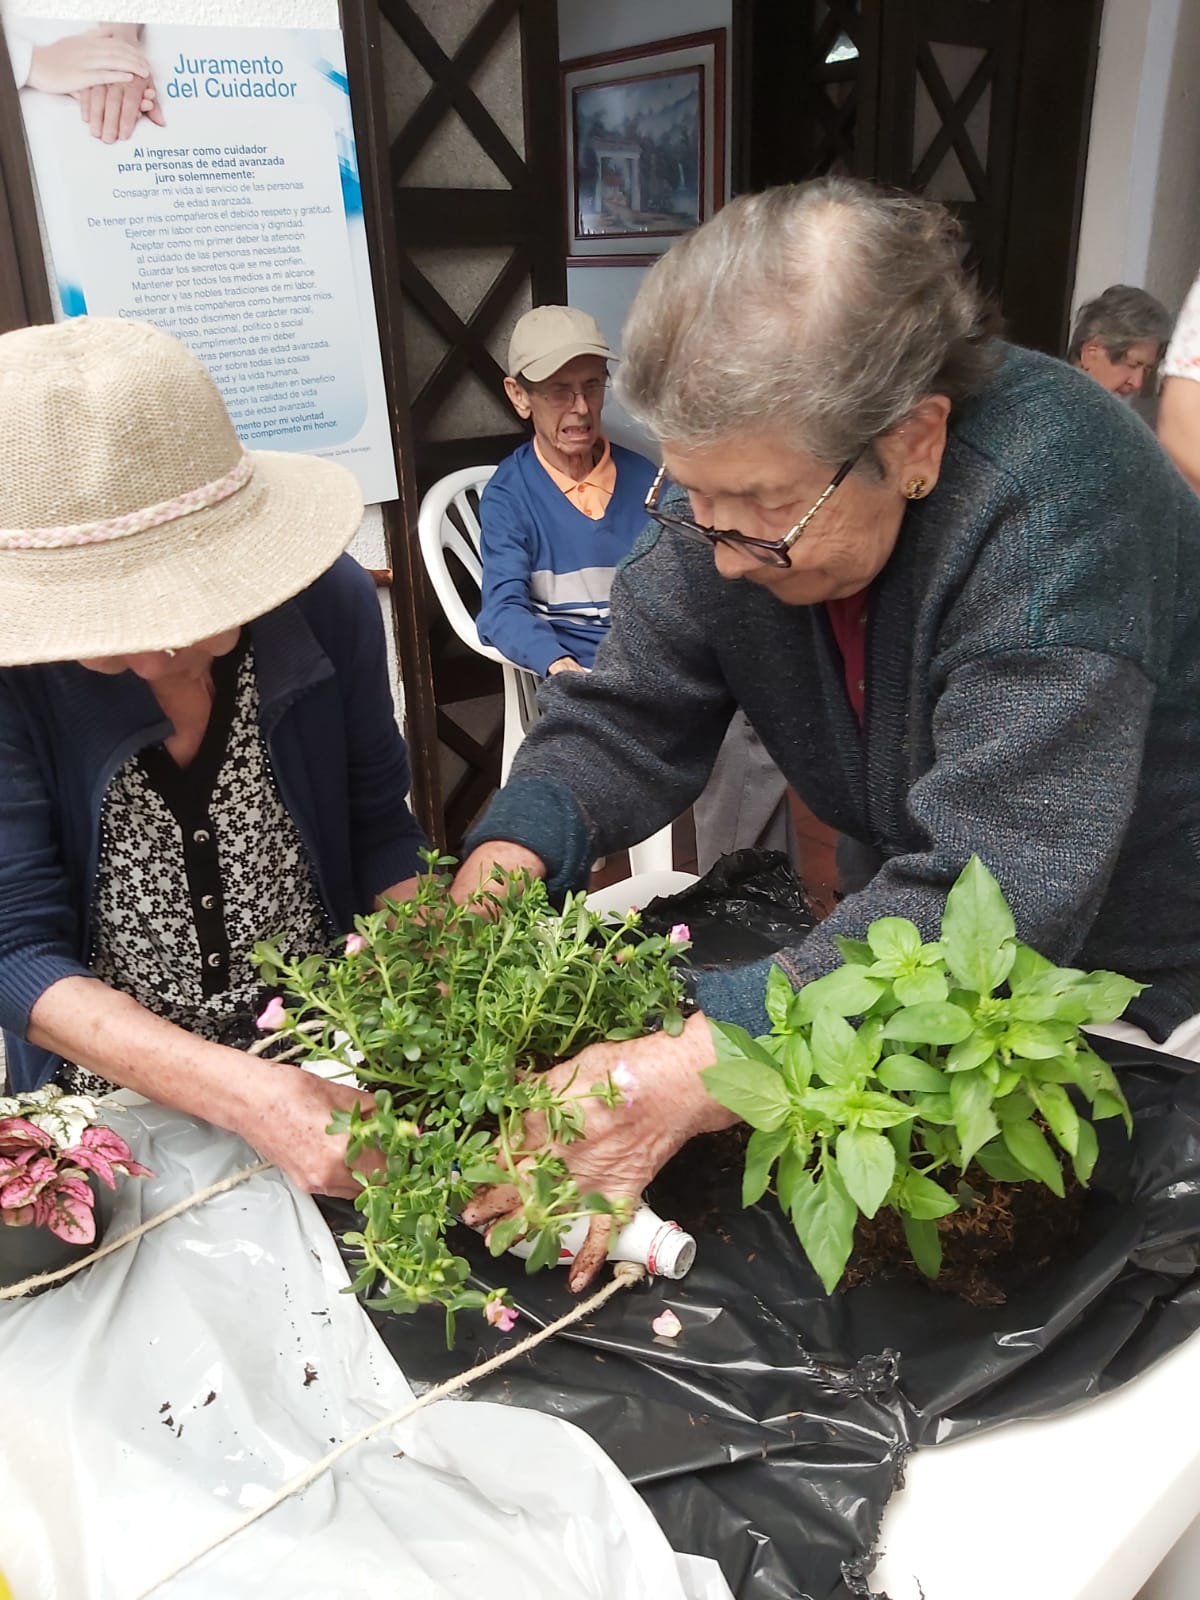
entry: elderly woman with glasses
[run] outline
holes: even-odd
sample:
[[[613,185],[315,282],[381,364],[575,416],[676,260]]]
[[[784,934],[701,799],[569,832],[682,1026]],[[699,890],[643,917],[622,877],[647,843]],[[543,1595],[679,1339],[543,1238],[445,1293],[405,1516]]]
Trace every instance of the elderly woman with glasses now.
[[[812,811],[870,855],[864,883],[803,941],[773,958],[797,987],[839,964],[836,936],[861,937],[873,918],[904,915],[933,938],[948,888],[973,852],[993,870],[1013,907],[1020,936],[1056,961],[1125,971],[1147,985],[1120,1026],[1200,1059],[1200,1052],[1200,795],[1200,506],[1139,421],[1065,363],[1000,343],[966,271],[960,230],[939,206],[840,179],[740,198],[675,247],[649,274],[625,326],[620,396],[661,442],[664,470],[646,502],[655,524],[617,576],[611,633],[591,676],[557,683],[503,790],[475,830],[459,878],[466,889],[498,864],[544,875],[555,891],[584,884],[589,863],[677,815],[699,791],[734,707],[742,707],[781,769]],[[707,1097],[697,1074],[714,1059],[704,1013],[764,1033],[767,961],[738,970],[693,975],[698,1007],[681,1036],[594,1047],[557,1072],[579,1092],[623,1056],[640,1083],[630,1108],[586,1103],[586,1136],[564,1152],[583,1185],[634,1196],[689,1136],[733,1120]],[[572,1275],[578,1288],[604,1255],[604,1223],[598,1221]],[[474,1220],[501,1215],[514,1201],[505,1190],[476,1197]]]

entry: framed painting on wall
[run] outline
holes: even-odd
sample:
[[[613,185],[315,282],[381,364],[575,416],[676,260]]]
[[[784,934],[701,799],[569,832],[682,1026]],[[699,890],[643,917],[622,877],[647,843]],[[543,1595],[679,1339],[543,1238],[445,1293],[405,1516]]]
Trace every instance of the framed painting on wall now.
[[[643,265],[668,249],[673,240],[708,219],[723,204],[725,188],[725,32],[719,29],[561,63],[568,265]]]

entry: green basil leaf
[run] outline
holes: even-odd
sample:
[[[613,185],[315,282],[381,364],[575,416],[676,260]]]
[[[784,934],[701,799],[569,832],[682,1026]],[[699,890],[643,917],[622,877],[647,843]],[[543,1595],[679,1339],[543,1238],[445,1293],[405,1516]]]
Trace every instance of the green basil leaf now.
[[[912,1119],[892,1124],[885,1132],[896,1153],[898,1163],[906,1167],[909,1161],[912,1146],[913,1124]]]
[[[1004,1143],[1012,1156],[1035,1178],[1041,1182],[1060,1198],[1064,1196],[1063,1176],[1058,1162],[1042,1131],[1031,1120],[1004,1124],[1003,1132]]]
[[[779,1064],[766,1045],[775,1042],[773,1036],[764,1036],[763,1040],[753,1038],[747,1031],[736,1025],[709,1019],[709,1026],[719,1063],[731,1063],[747,1060],[755,1062],[779,1072]]]
[[[913,973],[896,977],[893,984],[894,995],[903,1007],[910,1007],[925,1003],[946,1001],[949,991],[947,980],[941,971],[933,967],[920,967]]]
[[[875,958],[905,967],[916,962],[919,958],[923,943],[919,929],[909,919],[901,917],[882,917],[873,922],[867,931],[867,942]]]
[[[875,1075],[887,1088],[899,1091],[916,1091],[939,1094],[948,1092],[949,1086],[945,1074],[938,1068],[912,1055],[898,1054],[884,1058],[875,1069]]]
[[[1088,973],[1082,986],[1088,1005],[1088,1014],[1084,1020],[1093,1023],[1108,1023],[1117,1019],[1122,1015],[1132,999],[1142,992],[1146,986],[1106,970]]]
[[[1075,1028],[1073,1024],[1061,1022],[1022,1023],[1014,1022],[1006,1030],[1000,1043],[1013,1054],[1027,1060],[1048,1060],[1059,1056],[1065,1044],[1074,1036]]]
[[[969,1073],[960,1073],[950,1077],[950,1100],[954,1115],[954,1125],[960,1145],[960,1166],[965,1170],[975,1152],[997,1134],[998,1124],[992,1109],[992,1089],[980,1071]]]
[[[1050,961],[1028,945],[1018,941],[1016,944],[1013,964],[1008,979],[1010,988],[1014,993],[1036,974],[1053,969]]]
[[[794,1207],[797,1196],[809,1178],[808,1164],[810,1149],[795,1138],[788,1143],[780,1154],[776,1178],[776,1190],[781,1208],[790,1215]]]
[[[1010,975],[1016,956],[1016,932],[1013,917],[996,880],[977,855],[972,857],[948,894],[942,922],[942,939],[948,968],[961,985],[984,996],[992,994]]]
[[[753,1060],[722,1060],[701,1072],[702,1082],[712,1097],[755,1129],[772,1131],[783,1123],[791,1107],[791,1100],[780,1073]]]
[[[883,992],[885,985],[881,979],[868,977],[859,965],[842,967],[805,985],[800,989],[789,1019],[789,1025],[794,1028],[814,1022],[823,1010],[842,1018],[863,1015]]]
[[[1120,1117],[1128,1118],[1128,1108],[1122,1097],[1105,1090],[1098,1090],[1092,1102],[1091,1115],[1093,1122]]]
[[[873,1217],[888,1195],[895,1175],[896,1161],[895,1152],[889,1140],[881,1133],[869,1131],[860,1127],[847,1129],[838,1135],[836,1142],[837,1169],[851,1198],[866,1217]]]
[[[874,954],[868,942],[841,935],[834,935],[834,941],[846,965],[870,965],[874,959]]]
[[[974,1159],[986,1174],[996,1182],[1009,1183],[1020,1183],[1028,1181],[1030,1174],[1009,1154],[1001,1138],[995,1138],[976,1151]]]
[[[765,1002],[765,1009],[775,1032],[783,1032],[789,1025],[788,1020],[789,1012],[796,997],[797,991],[780,966],[772,963],[766,985]]]
[[[1063,1084],[1079,1082],[1079,1068],[1075,1051],[1068,1049],[1051,1059],[1038,1061],[1032,1075],[1040,1082]]]
[[[1089,1122],[1081,1118],[1079,1122],[1077,1148],[1073,1156],[1073,1166],[1077,1180],[1085,1185],[1089,1182],[1099,1154],[1098,1140],[1094,1129]]]
[[[752,1206],[760,1200],[768,1187],[771,1169],[776,1161],[791,1141],[791,1133],[786,1125],[771,1131],[757,1130],[751,1134],[746,1147],[742,1194],[742,1203],[744,1207]]]
[[[808,1087],[812,1079],[813,1067],[811,1051],[807,1042],[799,1033],[788,1035],[781,1040],[778,1048],[779,1058],[785,1081],[794,1092],[799,1093]]]
[[[791,1212],[793,1224],[805,1252],[828,1294],[832,1294],[843,1274],[852,1249],[858,1209],[846,1190],[835,1168],[831,1165],[816,1179],[809,1175],[795,1197]]]
[[[1077,1051],[1079,1066],[1079,1084],[1092,1103],[1092,1120],[1099,1120],[1118,1115],[1122,1117],[1128,1131],[1132,1133],[1132,1119],[1127,1102],[1115,1074],[1106,1061],[1084,1043]],[[1100,1109],[1102,1097],[1104,1109]]]
[[[1000,1122],[1027,1120],[1033,1114],[1034,1104],[1023,1086],[1003,1096],[996,1096],[993,1101],[993,1109]]]
[[[984,1030],[975,1032],[952,1046],[946,1057],[945,1070],[952,1073],[970,1071],[983,1066],[992,1056],[996,1048],[997,1041],[990,1031]]]
[[[868,1069],[874,1066],[882,1054],[884,1018],[877,1015],[869,1015],[857,1027],[857,1037],[863,1060]]]
[[[933,1002],[902,1008],[886,1020],[883,1038],[902,1042],[937,1045],[952,1045],[964,1040],[973,1030],[973,1020],[967,1011],[949,1002]]]
[[[810,1041],[815,1075],[830,1086],[847,1087],[861,1082],[873,1064],[850,1024],[834,1012],[822,1010],[816,1016],[811,1028]]]
[[[902,1211],[919,1220],[927,1220],[950,1214],[959,1209],[958,1199],[932,1179],[920,1173],[910,1172],[902,1179],[896,1203]]]
[[[874,1091],[864,1090],[847,1093],[845,1104],[845,1120],[858,1126],[874,1129],[884,1129],[906,1120],[911,1120],[916,1114],[916,1107],[903,1101]]]
[[[940,1236],[934,1221],[917,1218],[909,1214],[902,1214],[902,1222],[907,1243],[914,1261],[923,1274],[931,1279],[937,1277],[941,1267],[942,1257],[942,1248]]]
[[[914,1104],[917,1114],[921,1121],[941,1125],[953,1125],[954,1115],[948,1091],[944,1094],[918,1094]]]
[[[1078,1148],[1080,1118],[1065,1090],[1056,1083],[1031,1083],[1028,1089],[1043,1118],[1058,1142],[1067,1153],[1074,1157]]]
[[[1087,975],[1078,969],[1056,968],[1046,963],[1041,969],[1033,973],[1018,984],[1010,984],[1012,995],[1010,1002],[1011,1015],[1016,1020],[1039,1022],[1054,1019],[1078,1024],[1088,1017]]]

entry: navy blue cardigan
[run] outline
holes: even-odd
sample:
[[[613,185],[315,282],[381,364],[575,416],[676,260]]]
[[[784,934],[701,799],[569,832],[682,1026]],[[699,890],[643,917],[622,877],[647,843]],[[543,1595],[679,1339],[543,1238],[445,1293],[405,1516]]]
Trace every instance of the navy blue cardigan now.
[[[389,689],[384,633],[373,581],[350,557],[343,557],[303,594],[250,624],[260,696],[260,720],[274,777],[311,860],[324,909],[334,927],[346,931],[382,890],[416,872],[424,836],[405,804],[410,779],[405,746],[396,725]],[[15,1092],[35,1087],[52,1075],[57,1059],[24,1040],[32,1007],[49,985],[68,975],[89,976],[90,908],[97,869],[102,802],[111,777],[134,752],[167,737],[172,731],[147,685],[131,674],[104,677],[73,663],[0,670],[0,1026],[4,1031],[10,1086]]]

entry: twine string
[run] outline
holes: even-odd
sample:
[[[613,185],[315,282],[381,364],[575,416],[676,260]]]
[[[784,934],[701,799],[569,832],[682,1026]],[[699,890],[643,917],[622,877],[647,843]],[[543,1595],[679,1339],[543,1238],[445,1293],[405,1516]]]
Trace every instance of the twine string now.
[[[622,1289],[646,1277],[645,1268],[634,1262],[617,1262],[610,1282],[562,1317],[529,1335],[516,1345],[463,1372],[359,1431],[281,1485],[265,1502],[196,1551],[187,1556],[136,1596],[136,1600],[147,1600],[160,1589],[294,1495],[303,1491],[333,1467],[343,1456],[379,1434],[393,1428],[425,1408],[464,1389],[524,1355],[597,1310]],[[261,1160],[183,1199],[77,1261],[57,1269],[32,1276],[0,1290],[0,1301],[19,1298],[45,1285],[60,1282],[122,1248],[193,1207],[229,1191],[270,1168],[273,1164]]]
[[[252,1177],[270,1169],[271,1163],[261,1161],[182,1199],[119,1237],[108,1242],[84,1257],[57,1269],[37,1274],[0,1289],[0,1301],[19,1298],[38,1288],[61,1281],[115,1252],[194,1206],[235,1188]]]
[[[616,1262],[612,1279],[601,1289],[560,1318],[533,1333],[514,1346],[440,1384],[417,1399],[375,1421],[341,1443],[281,1485],[263,1504],[244,1515],[237,1523],[182,1560],[136,1596],[134,1600],[147,1600],[165,1585],[269,1513],[287,1499],[311,1486],[345,1455],[370,1439],[399,1425],[423,1409],[462,1390],[517,1359],[600,1308],[620,1290],[644,1278],[646,1269],[633,1262]]]

